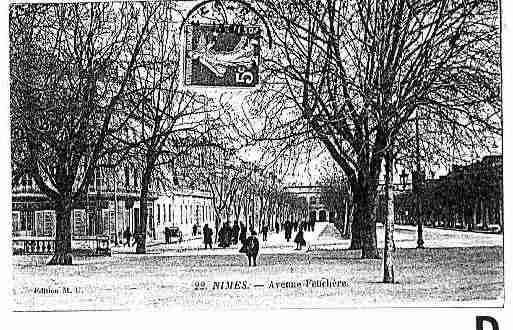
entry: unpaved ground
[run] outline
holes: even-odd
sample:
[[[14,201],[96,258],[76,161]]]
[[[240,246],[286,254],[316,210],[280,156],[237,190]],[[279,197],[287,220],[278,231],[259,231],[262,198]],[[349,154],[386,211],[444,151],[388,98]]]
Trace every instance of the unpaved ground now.
[[[153,254],[141,256],[126,254],[116,254],[111,257],[75,258],[74,266],[46,266],[44,257],[14,257],[14,286],[13,290],[14,310],[152,309],[254,309],[316,307],[358,307],[402,305],[411,306],[427,306],[444,304],[459,306],[469,304],[500,306],[504,288],[503,281],[502,247],[467,247],[463,248],[413,249],[398,249],[396,254],[395,269],[398,285],[382,284],[382,260],[360,260],[355,252],[341,250],[304,252],[291,254],[264,254],[259,257],[259,266],[247,268],[245,256],[238,254],[169,256]],[[339,282],[339,287],[294,287],[294,283],[304,283],[308,280],[320,280],[324,278]],[[222,281],[231,281],[231,288],[219,289]],[[37,288],[47,288],[57,293],[36,293]],[[274,288],[275,282],[282,282],[283,288]],[[235,281],[241,281],[238,285],[247,287],[236,289]],[[196,286],[203,287],[204,282],[204,290],[195,290]]]

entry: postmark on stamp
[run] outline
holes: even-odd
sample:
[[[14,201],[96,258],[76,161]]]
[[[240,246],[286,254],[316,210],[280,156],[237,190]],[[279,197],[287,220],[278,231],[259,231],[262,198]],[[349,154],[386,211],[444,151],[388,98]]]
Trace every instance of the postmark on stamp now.
[[[197,24],[186,25],[186,33],[184,69],[184,81],[186,86],[211,86],[234,87],[256,87],[259,82],[259,63],[261,30],[259,26],[236,25],[225,25]]]

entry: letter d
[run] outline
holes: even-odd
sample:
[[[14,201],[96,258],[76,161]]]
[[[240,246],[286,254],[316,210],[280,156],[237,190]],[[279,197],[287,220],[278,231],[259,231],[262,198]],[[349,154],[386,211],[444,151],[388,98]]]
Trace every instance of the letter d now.
[[[498,322],[492,317],[488,316],[476,316],[476,330],[483,330],[483,326],[484,322],[485,321],[492,325],[492,329],[495,330],[499,330]]]

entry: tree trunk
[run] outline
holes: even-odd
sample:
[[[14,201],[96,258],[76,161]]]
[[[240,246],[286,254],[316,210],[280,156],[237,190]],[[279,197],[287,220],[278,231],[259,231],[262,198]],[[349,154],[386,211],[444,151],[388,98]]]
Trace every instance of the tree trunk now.
[[[376,190],[372,191],[361,187],[354,187],[353,191],[354,195],[353,202],[355,207],[353,221],[351,228],[352,235],[350,249],[362,249],[362,258],[367,259],[378,259],[380,258],[377,247],[376,224],[376,204],[375,200],[376,196]]]
[[[140,196],[139,200],[140,214],[139,224],[136,224],[136,254],[146,254],[146,239],[147,225],[148,209],[147,205],[149,189],[149,183],[151,174],[151,170],[147,168],[142,177],[141,184],[141,189]]]
[[[394,270],[393,254],[394,246],[394,240],[393,236],[394,232],[394,195],[393,188],[391,184],[391,178],[393,178],[392,171],[393,170],[392,163],[392,159],[389,151],[388,150],[385,160],[385,185],[386,203],[385,230],[384,257],[384,270],[383,283],[395,283]]]
[[[369,207],[370,214],[366,217],[361,229],[362,241],[362,259],[381,259],[377,248],[376,220],[375,213],[376,209],[373,201]]]
[[[360,225],[361,217],[359,206],[358,204],[356,208],[355,206],[353,221],[351,224],[351,243],[349,249],[352,250],[358,250],[362,248],[362,241]]]
[[[71,242],[71,216],[72,202],[71,197],[66,197],[61,200],[55,202],[56,222],[55,253],[49,261],[48,265],[72,265]]]

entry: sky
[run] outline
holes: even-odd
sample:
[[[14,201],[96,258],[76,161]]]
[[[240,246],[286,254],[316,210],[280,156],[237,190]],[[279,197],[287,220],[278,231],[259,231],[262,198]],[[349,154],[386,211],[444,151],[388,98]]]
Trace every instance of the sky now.
[[[333,162],[327,152],[321,146],[309,161],[298,164],[291,173],[289,173],[283,177],[284,181],[288,183],[305,184],[311,184],[317,182],[325,170],[333,167]],[[252,91],[247,89],[205,88],[193,88],[198,91],[214,100],[219,100],[230,103],[234,111],[240,111],[247,106],[244,102],[244,98]],[[240,158],[249,161],[258,162],[262,151],[254,148],[244,148],[239,154]],[[195,5],[201,1],[178,2],[178,8],[182,9],[185,13],[189,11]],[[447,174],[449,169],[445,167],[435,169],[435,177]],[[398,166],[393,180],[399,182],[398,174],[403,170]],[[501,147],[501,142],[496,144]],[[499,154],[500,149],[497,149]]]

